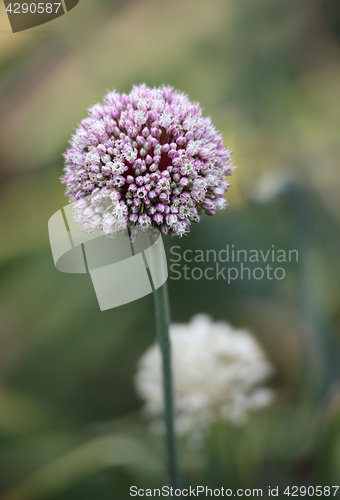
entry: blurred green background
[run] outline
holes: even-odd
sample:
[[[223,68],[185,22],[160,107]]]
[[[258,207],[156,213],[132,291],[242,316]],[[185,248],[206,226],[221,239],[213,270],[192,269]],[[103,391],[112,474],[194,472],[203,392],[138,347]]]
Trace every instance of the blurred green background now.
[[[240,249],[299,249],[299,262],[285,265],[285,280],[218,281],[168,280],[173,322],[187,322],[194,313],[203,312],[253,331],[277,370],[271,384],[277,399],[269,409],[252,416],[243,428],[217,425],[204,449],[192,452],[180,443],[184,484],[249,488],[299,485],[340,485],[340,377],[339,373],[340,281],[340,225],[339,168],[340,146],[340,4],[335,0],[236,0],[111,1],[84,0],[68,14],[48,24],[13,35],[2,2],[0,6],[0,149],[1,153],[0,222],[1,241],[0,252],[1,297],[0,316],[0,498],[4,500],[52,499],[59,500],[129,498],[129,486],[156,487],[165,483],[162,440],[148,433],[132,383],[138,358],[156,338],[152,296],[100,313],[89,276],[59,273],[53,265],[46,224],[52,214],[68,203],[59,180],[63,169],[62,154],[77,123],[86,115],[86,109],[111,89],[129,93],[132,84],[173,85],[200,103],[223,135],[225,144],[235,151],[236,170],[228,196],[230,208],[194,226],[189,236],[181,240],[164,238],[168,254],[172,244],[191,249],[222,249],[228,243]]]

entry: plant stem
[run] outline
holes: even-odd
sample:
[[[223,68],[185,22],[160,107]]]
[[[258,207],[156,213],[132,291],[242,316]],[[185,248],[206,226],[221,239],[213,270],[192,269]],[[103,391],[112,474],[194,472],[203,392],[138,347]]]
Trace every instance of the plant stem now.
[[[171,360],[171,347],[169,335],[170,315],[169,301],[168,297],[167,282],[153,292],[154,297],[157,333],[162,359],[164,407],[164,418],[166,430],[166,441],[167,463],[168,473],[170,484],[173,488],[178,488],[180,481],[177,459],[175,435],[174,428],[174,410],[173,387]]]

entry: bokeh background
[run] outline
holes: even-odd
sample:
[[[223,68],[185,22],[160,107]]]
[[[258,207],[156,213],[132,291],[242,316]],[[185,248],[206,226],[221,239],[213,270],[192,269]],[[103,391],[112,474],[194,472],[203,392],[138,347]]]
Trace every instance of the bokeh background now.
[[[144,82],[151,86],[167,83],[183,91],[200,103],[222,133],[226,145],[235,151],[234,160],[237,166],[228,195],[229,209],[194,226],[189,236],[179,241],[164,237],[167,253],[173,243],[187,249],[222,249],[227,244],[246,249],[299,249],[299,262],[287,264],[285,280],[216,281],[168,280],[173,322],[187,322],[194,313],[203,312],[251,330],[264,348],[277,371],[270,384],[277,396],[271,407],[252,416],[244,427],[235,428],[223,423],[214,428],[204,448],[192,451],[180,442],[180,454],[185,484],[236,488],[305,485],[340,485],[340,382],[339,367],[340,287],[339,236],[340,212],[339,140],[340,120],[340,4],[335,0],[176,0],[109,1],[87,0],[59,19],[35,29],[13,35],[2,2],[0,6],[0,139],[1,161],[0,212],[0,279],[0,498],[6,500],[50,499],[60,500],[129,498],[128,486],[156,487],[165,483],[162,439],[147,432],[147,424],[140,416],[141,403],[136,396],[133,383],[138,358],[155,340],[153,301],[151,296],[112,310],[100,312],[89,276],[59,273],[53,266],[47,231],[48,217],[68,203],[59,180],[63,169],[62,154],[77,123],[86,115],[86,109],[112,88],[127,93],[133,84]]]

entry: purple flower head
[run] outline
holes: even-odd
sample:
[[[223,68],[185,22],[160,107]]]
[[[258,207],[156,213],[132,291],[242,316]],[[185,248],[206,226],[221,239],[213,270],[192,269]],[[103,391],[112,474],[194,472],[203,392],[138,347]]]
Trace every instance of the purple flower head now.
[[[221,137],[208,118],[203,118],[200,106],[196,103],[191,103],[185,95],[165,86],[151,89],[144,85],[134,87],[128,95],[112,91],[105,98],[103,104],[97,104],[89,110],[89,117],[82,121],[71,141],[71,146],[65,154],[65,166],[62,181],[66,187],[66,193],[75,204],[78,220],[84,223],[85,231],[101,230],[105,234],[113,236],[121,229],[134,226],[146,229],[152,226],[161,228],[163,233],[181,236],[189,232],[191,221],[199,222],[198,213],[204,211],[211,216],[217,210],[225,208],[226,203],[223,197],[229,186],[225,179],[233,170],[230,159],[231,152],[223,146]]]

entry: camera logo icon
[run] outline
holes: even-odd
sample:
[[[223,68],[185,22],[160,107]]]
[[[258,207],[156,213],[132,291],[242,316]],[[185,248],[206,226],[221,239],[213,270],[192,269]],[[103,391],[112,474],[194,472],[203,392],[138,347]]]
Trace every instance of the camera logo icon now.
[[[69,273],[89,273],[91,278],[101,311],[120,306],[146,296],[163,285],[168,277],[168,273],[165,250],[160,232],[156,228],[146,231],[139,230],[134,236],[132,243],[127,230],[121,231],[113,238],[104,237],[99,231],[89,233],[84,231],[81,223],[75,222],[73,203],[58,211],[49,219],[48,228],[51,248],[55,266],[59,271]]]

